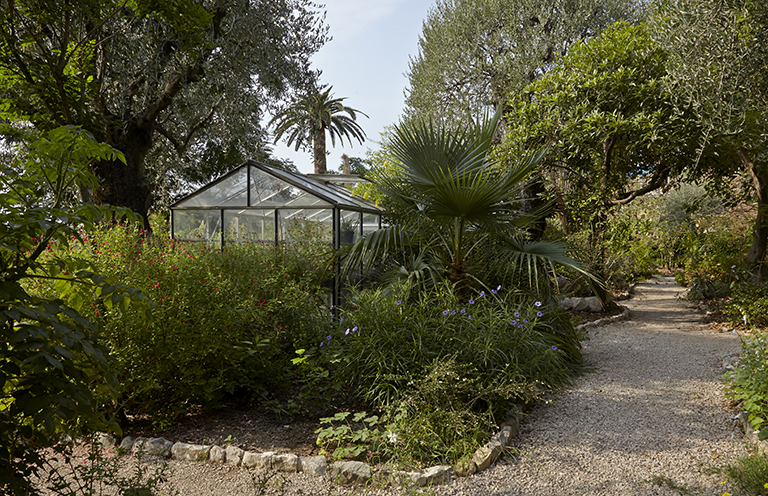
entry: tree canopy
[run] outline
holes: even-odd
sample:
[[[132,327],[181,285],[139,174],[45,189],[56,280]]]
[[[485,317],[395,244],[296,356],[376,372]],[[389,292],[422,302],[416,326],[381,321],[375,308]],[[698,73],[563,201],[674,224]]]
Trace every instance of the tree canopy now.
[[[179,180],[188,177],[187,168],[200,170],[200,156],[223,156],[234,149],[247,155],[265,147],[266,135],[259,123],[263,112],[291,91],[305,86],[318,76],[309,68],[309,58],[325,43],[327,30],[315,4],[307,0],[253,1],[188,0],[180,2],[158,2],[143,0],[34,1],[10,0],[0,11],[0,119],[15,126],[31,125],[42,131],[63,125],[80,125],[102,141],[125,153],[126,164],[104,159],[91,165],[100,182],[95,189],[80,185],[82,199],[124,206],[145,216],[158,194],[169,195],[168,181],[177,189]],[[219,170],[208,170],[202,177],[218,174]]]
[[[717,168],[702,168],[701,174],[715,180],[746,172],[751,181],[758,205],[751,247],[748,258],[760,279],[768,275],[764,262],[768,248],[768,4],[751,0],[669,0],[662,2],[654,18],[653,30],[670,56],[669,69],[674,90],[681,103],[694,109],[696,118],[705,130],[699,145],[702,152],[723,141],[733,148],[733,158],[722,161]]]
[[[553,67],[557,59],[568,52],[573,43],[595,35],[617,20],[637,21],[642,15],[642,2],[629,0],[438,0],[425,21],[419,44],[419,54],[411,59],[408,72],[409,86],[406,92],[406,115],[437,119],[465,121],[491,107],[495,108],[504,102],[509,94],[519,91]]]

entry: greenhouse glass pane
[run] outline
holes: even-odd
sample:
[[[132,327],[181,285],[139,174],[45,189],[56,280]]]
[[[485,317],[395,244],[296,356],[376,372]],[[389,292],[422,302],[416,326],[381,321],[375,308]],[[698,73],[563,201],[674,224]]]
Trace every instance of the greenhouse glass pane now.
[[[275,242],[275,229],[274,210],[248,209],[243,210],[228,210],[224,212],[225,234],[225,238],[226,242],[238,242],[242,241],[263,242]]]
[[[371,232],[375,231],[379,229],[379,220],[380,216],[377,214],[373,214],[363,213],[363,235],[366,235]]]
[[[359,212],[341,210],[341,219],[340,242],[341,245],[352,245],[360,238],[360,219],[361,213]]]
[[[247,206],[247,192],[246,188],[247,180],[247,172],[245,168],[240,168],[230,175],[225,177],[196,193],[187,199],[182,201],[175,206],[180,207],[212,207],[243,206]]]
[[[180,240],[213,242],[220,243],[221,237],[221,210],[176,210],[173,215],[174,225],[174,238]]]
[[[289,243],[304,243],[313,242],[331,244],[333,240],[332,236],[333,228],[333,209],[279,209],[278,213],[280,221],[280,240]]]
[[[257,168],[251,166],[251,206],[258,207],[331,207],[331,204],[306,191],[303,191],[287,182],[264,172]]]

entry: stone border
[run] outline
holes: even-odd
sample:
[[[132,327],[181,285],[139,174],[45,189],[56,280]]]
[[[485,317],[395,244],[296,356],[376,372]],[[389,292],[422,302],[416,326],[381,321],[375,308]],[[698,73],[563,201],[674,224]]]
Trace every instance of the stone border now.
[[[434,466],[421,471],[401,471],[382,468],[377,470],[362,462],[356,461],[336,461],[329,464],[325,456],[300,457],[294,454],[277,454],[273,452],[258,453],[246,451],[236,446],[197,445],[180,442],[174,443],[163,438],[124,437],[118,447],[128,453],[146,455],[159,458],[193,462],[203,462],[249,468],[268,469],[289,473],[303,473],[318,477],[328,474],[338,483],[360,485],[372,481],[394,486],[415,486],[420,487],[450,484],[451,480],[459,476],[469,476],[487,469],[494,464],[518,432],[519,422],[517,415],[513,415],[513,420],[505,422],[484,446],[478,449],[471,458],[459,465],[458,471],[447,465]],[[99,433],[94,441],[107,448],[117,447],[117,440],[109,434]]]
[[[621,314],[601,319],[591,322],[585,323],[575,327],[575,331],[579,332],[585,330],[601,326],[617,322],[624,321],[629,319],[631,315],[629,308],[622,305],[618,306],[623,309]]]

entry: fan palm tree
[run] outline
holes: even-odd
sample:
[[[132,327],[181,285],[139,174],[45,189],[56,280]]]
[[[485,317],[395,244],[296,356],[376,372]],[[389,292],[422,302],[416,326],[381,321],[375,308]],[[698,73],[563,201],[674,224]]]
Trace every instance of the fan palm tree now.
[[[479,123],[452,131],[430,122],[414,122],[397,126],[388,144],[397,171],[377,181],[377,185],[394,204],[394,223],[388,228],[372,232],[358,241],[351,249],[345,267],[350,271],[362,265],[392,266],[391,274],[399,274],[420,284],[446,278],[459,289],[468,284],[483,283],[477,276],[481,269],[472,266],[472,260],[482,260],[527,277],[531,285],[537,287],[543,275],[538,269],[545,266],[553,271],[556,264],[564,265],[586,274],[580,263],[566,255],[565,247],[559,243],[526,241],[524,228],[538,219],[538,215],[525,214],[521,210],[523,200],[520,194],[544,152],[537,153],[519,160],[516,164],[502,166],[494,161],[490,152],[500,119],[499,112]]]
[[[296,151],[308,142],[312,142],[314,161],[314,170],[317,175],[327,172],[326,149],[326,129],[329,133],[332,145],[335,146],[336,136],[342,141],[346,137],[351,145],[353,137],[362,144],[367,136],[356,121],[357,114],[369,117],[364,113],[341,103],[347,98],[334,98],[331,92],[333,87],[329,86],[325,89],[319,88],[300,96],[287,108],[272,119],[269,124],[274,126],[275,143],[288,132],[287,145],[294,143]]]

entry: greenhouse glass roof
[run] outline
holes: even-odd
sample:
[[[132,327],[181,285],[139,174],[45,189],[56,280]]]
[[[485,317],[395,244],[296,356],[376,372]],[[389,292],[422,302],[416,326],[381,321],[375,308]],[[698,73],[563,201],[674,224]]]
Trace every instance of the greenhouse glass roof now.
[[[335,208],[360,212],[381,213],[373,203],[352,195],[345,187],[252,161],[248,161],[220,178],[183,198],[171,206],[172,210],[191,209],[236,209],[240,208],[271,209],[279,208],[300,209],[312,209]],[[329,180],[334,177],[329,174]]]

